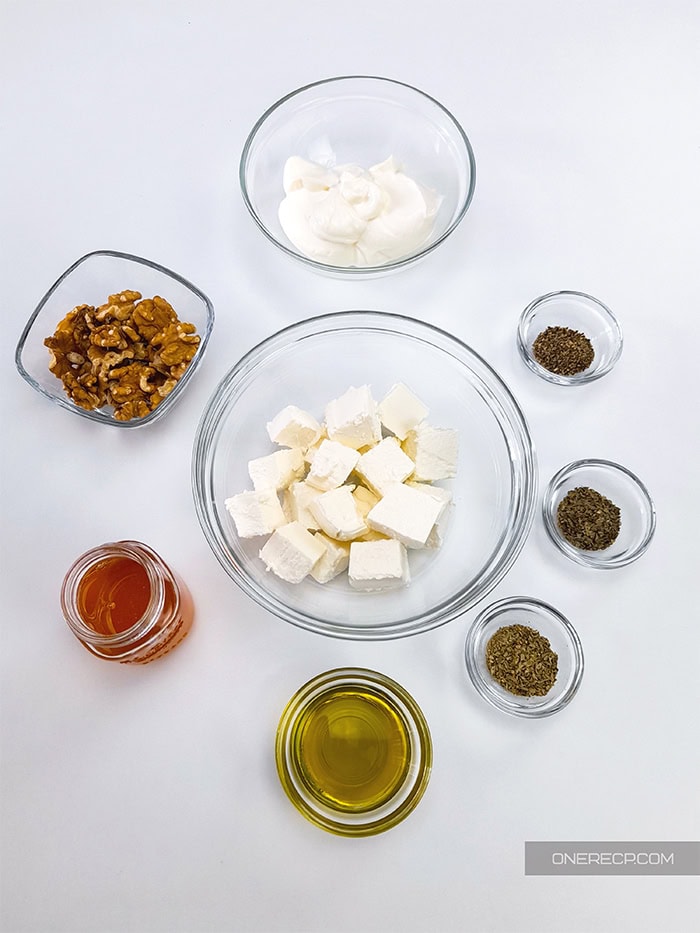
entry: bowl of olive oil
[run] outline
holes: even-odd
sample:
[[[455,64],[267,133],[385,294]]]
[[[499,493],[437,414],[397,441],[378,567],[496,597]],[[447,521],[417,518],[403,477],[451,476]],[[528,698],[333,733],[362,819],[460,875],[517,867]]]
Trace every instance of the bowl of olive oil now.
[[[276,736],[276,764],[282,786],[295,807],[314,824],[330,832],[345,836],[365,836],[380,833],[398,824],[415,808],[427,787],[432,763],[432,743],[427,723],[417,703],[399,684],[382,674],[361,668],[341,668],[320,674],[301,687],[289,701],[281,716]]]

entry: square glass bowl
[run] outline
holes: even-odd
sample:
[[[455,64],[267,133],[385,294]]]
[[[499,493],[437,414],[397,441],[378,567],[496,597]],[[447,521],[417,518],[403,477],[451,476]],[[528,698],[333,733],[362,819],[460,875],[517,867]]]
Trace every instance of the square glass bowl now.
[[[63,273],[41,300],[25,326],[15,351],[15,360],[19,373],[34,389],[59,406],[90,420],[123,428],[132,428],[149,424],[163,417],[181,396],[203,357],[214,324],[214,309],[208,297],[198,288],[176,273],[151,261],[128,254],[109,250],[90,252],[78,260]],[[201,340],[195,355],[174,388],[153,411],[146,416],[125,421],[116,420],[110,406],[86,411],[74,403],[65,392],[62,381],[49,370],[49,352],[43,340],[54,334],[58,323],[75,307],[82,304],[98,306],[105,303],[110,295],[127,289],[138,290],[146,299],[159,295],[170,303],[181,321],[193,324]]]

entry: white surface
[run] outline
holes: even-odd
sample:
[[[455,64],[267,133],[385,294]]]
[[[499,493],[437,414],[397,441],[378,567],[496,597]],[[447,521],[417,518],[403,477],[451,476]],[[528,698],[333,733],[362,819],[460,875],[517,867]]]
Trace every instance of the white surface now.
[[[698,840],[697,406],[700,11],[695,0],[554,2],[310,2],[37,2],[4,0],[0,27],[3,235],[0,275],[5,333],[0,373],[3,400],[2,851],[2,931],[320,931],[533,931],[689,931],[697,911],[698,878],[534,878],[523,876],[524,840]],[[519,721],[486,707],[465,678],[461,649],[475,611],[443,628],[412,639],[367,646],[315,637],[266,615],[239,592],[210,553],[194,515],[189,484],[189,451],[200,412],[221,375],[251,346],[280,327],[311,314],[352,307],[402,312],[447,328],[483,354],[503,374],[527,413],[538,449],[542,484],[569,460],[592,455],[620,461],[646,480],[659,511],[657,536],[643,560],[615,573],[586,571],[556,554],[538,520],[516,566],[486,601],[515,594],[543,597],[569,616],[585,645],[586,669],[580,693],[565,712],[542,722]],[[385,280],[338,283],[293,266],[262,238],[244,209],[236,179],[239,153],[254,119],[280,95],[313,79],[349,72],[382,74],[411,82],[441,100],[466,127],[478,160],[474,206],[454,236],[423,264]],[[103,429],[51,406],[18,377],[11,357],[24,321],[49,284],[77,257],[98,247],[132,251],[178,270],[210,294],[218,316],[207,357],[182,402],[160,423],[136,433]],[[279,712],[298,686],[324,669],[347,664],[375,667],[402,682],[423,708],[434,738],[434,770],[426,796],[407,821],[379,838],[339,839],[306,823],[283,796],[271,752]],[[197,605],[197,628],[177,652],[143,669],[101,663],[79,647],[60,618],[57,593],[69,563],[86,548],[121,536],[145,540],[188,580]],[[514,339],[518,313],[535,296],[563,287],[587,291],[609,304],[623,323],[626,349],[612,375],[572,392],[541,382],[517,359]]]

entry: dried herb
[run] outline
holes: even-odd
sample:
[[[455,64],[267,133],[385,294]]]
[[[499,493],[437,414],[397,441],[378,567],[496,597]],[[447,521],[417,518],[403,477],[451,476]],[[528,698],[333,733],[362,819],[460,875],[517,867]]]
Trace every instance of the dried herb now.
[[[618,536],[621,524],[619,507],[610,500],[595,490],[588,487],[578,487],[568,492],[557,507],[557,521],[559,529],[566,540],[575,547],[584,550],[602,550],[612,545]]]
[[[591,341],[585,334],[567,327],[555,326],[550,326],[538,335],[533,342],[532,350],[535,360],[544,368],[557,375],[570,376],[575,375],[587,369],[593,361],[595,354]]]
[[[486,647],[486,663],[490,674],[502,687],[512,694],[520,696],[545,696],[555,683],[558,670],[558,655],[552,650],[549,640],[534,629],[525,625],[515,624],[498,629],[489,640]]]

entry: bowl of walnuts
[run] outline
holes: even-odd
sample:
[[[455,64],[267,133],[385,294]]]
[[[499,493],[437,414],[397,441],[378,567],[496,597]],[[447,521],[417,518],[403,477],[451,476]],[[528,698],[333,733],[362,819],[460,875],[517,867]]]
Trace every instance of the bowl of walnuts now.
[[[29,319],[18,342],[15,359],[19,374],[37,391],[61,407],[94,421],[127,428],[153,423],[173,407],[199,365],[213,328],[214,316],[212,304],[204,293],[178,274],[145,258],[103,249],[83,256],[65,271],[43,297]]]

